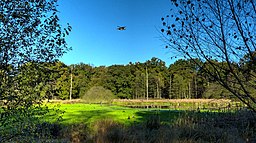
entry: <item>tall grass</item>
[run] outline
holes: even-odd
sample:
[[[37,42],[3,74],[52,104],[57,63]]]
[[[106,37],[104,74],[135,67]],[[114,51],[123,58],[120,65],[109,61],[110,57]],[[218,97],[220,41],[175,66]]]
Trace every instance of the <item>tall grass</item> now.
[[[255,126],[256,122],[255,121],[249,112],[240,113],[227,115],[207,117],[200,118],[194,113],[183,114],[174,122],[176,123],[170,125],[161,123],[161,120],[157,114],[153,115],[144,122],[127,127],[122,124],[112,120],[107,119],[98,121],[94,123],[90,130],[87,125],[81,124],[74,126],[67,127],[69,134],[65,134],[62,138],[66,138],[69,142],[79,142],[110,143],[165,143],[169,142],[173,143],[188,142],[219,142],[232,143],[251,142],[255,142],[256,140]],[[232,121],[229,119],[233,119]]]
[[[211,110],[224,110],[229,109],[227,110],[233,109],[235,110],[240,109],[245,107],[246,106],[239,102],[235,102],[227,99],[159,99],[157,100],[153,99],[149,100],[145,100],[141,99],[142,100],[136,99],[131,100],[123,99],[115,99],[113,102],[114,105],[118,105],[123,106],[135,108],[165,108],[179,110],[194,110],[201,109],[206,110],[204,109]]]
[[[63,126],[62,130],[63,134],[59,134],[61,135],[56,138],[64,139],[68,142],[85,142],[108,143],[165,143],[172,142],[177,143],[184,142],[223,142],[227,143],[256,142],[256,125],[255,114],[249,111],[242,110],[240,111],[227,113],[205,112],[188,111],[182,112],[178,112],[175,118],[172,118],[170,123],[162,122],[162,117],[160,111],[153,112],[155,114],[150,114],[143,122],[139,123],[135,123],[129,126],[127,126],[119,122],[114,121],[110,119],[105,119],[99,120],[93,123],[89,126],[84,124],[79,124],[73,125]]]
[[[34,128],[36,134],[40,134],[41,139],[36,136],[28,137],[30,141],[41,142],[67,142],[82,143],[86,142],[91,143],[166,143],[209,142],[226,142],[224,143],[256,142],[256,114],[245,109],[232,110],[230,107],[224,110],[213,112],[210,110],[205,109],[193,110],[176,110],[178,111],[167,109],[163,110],[159,109],[131,109],[126,107],[102,105],[98,104],[79,104],[63,104],[59,107],[60,111],[65,111],[62,122],[56,123],[50,123],[51,119],[48,119],[49,122],[41,122],[36,126]],[[22,140],[26,140],[25,136]]]

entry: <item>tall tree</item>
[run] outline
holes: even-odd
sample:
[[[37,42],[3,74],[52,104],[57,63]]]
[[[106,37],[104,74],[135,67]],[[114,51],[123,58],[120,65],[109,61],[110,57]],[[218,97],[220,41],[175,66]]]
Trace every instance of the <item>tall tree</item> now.
[[[63,63],[62,63],[58,66],[60,66],[59,73],[59,78],[57,78],[56,83],[57,92],[59,100],[60,99],[69,99],[70,93],[70,81],[71,83],[70,75],[70,71],[71,71],[69,67]]]
[[[189,60],[179,59],[181,60],[178,60],[174,63],[170,65],[169,69],[170,75],[170,81],[172,86],[171,89],[170,96],[174,94],[177,94],[179,98],[186,98],[197,97],[192,93],[196,93],[197,88],[194,88],[197,86],[196,79],[197,74],[198,70],[197,66],[195,65]],[[198,59],[193,59],[196,60]]]
[[[89,87],[97,86],[101,86],[105,88],[107,88],[108,82],[106,81],[108,77],[107,73],[108,69],[108,68],[104,66],[100,66],[98,67],[94,67],[92,70],[92,74],[91,81],[89,83]]]
[[[74,90],[77,91],[77,94],[74,94],[73,97],[76,98],[83,97],[87,91],[88,90],[90,89],[90,84],[89,84],[93,75],[93,67],[90,65],[82,63],[74,65],[73,73],[74,75]]]
[[[42,97],[48,98],[48,100],[56,98],[58,98],[58,96],[57,91],[58,93],[57,86],[57,82],[61,75],[59,74],[62,74],[62,70],[66,65],[63,63],[59,61],[55,61],[57,62],[47,63],[40,63],[43,64],[47,67],[48,71],[48,76],[46,77],[48,82],[46,83],[41,82],[38,86],[41,87],[41,93],[40,93]]]
[[[146,89],[146,77],[145,73],[144,64],[139,62],[135,62],[133,65],[133,63],[129,63],[130,71],[132,75],[131,85],[132,93],[132,98],[139,99],[137,98],[145,99],[146,97],[146,91],[145,93]]]
[[[256,4],[254,0],[189,0],[172,0],[172,3],[175,8],[172,12],[172,14],[162,18],[163,24],[163,29],[160,30],[163,32],[163,40],[167,43],[166,47],[171,49],[187,58],[193,59],[197,58],[204,62],[208,62],[209,66],[206,67],[200,66],[208,75],[216,80],[220,84],[244,103],[251,109],[256,112],[256,99],[253,95],[256,89],[254,83],[249,82],[245,79],[248,75],[250,77],[255,76],[248,71],[246,75],[239,72],[244,70],[242,68],[238,63],[241,57],[247,54],[252,64],[256,62],[255,54],[254,53],[256,49],[256,24],[255,20],[256,10]],[[226,64],[216,64],[215,60],[216,60]],[[224,74],[229,74],[229,80],[223,75]]]
[[[145,67],[146,65],[148,73],[149,91],[149,97],[154,98],[161,98],[163,89],[164,87],[164,79],[165,73],[167,70],[166,65],[165,67],[165,62],[160,59],[154,57],[149,60],[145,62]]]
[[[46,78],[49,74],[47,66],[39,63],[48,62],[53,62],[65,53],[69,49],[65,40],[66,35],[68,35],[71,28],[68,24],[68,28],[63,29],[59,23],[59,19],[57,15],[57,0],[23,0],[19,1],[15,0],[1,0],[0,3],[0,101],[3,106],[2,106],[0,114],[1,118],[0,123],[0,142],[5,141],[11,142],[21,136],[26,136],[33,133],[32,129],[33,125],[32,119],[37,114],[40,108],[36,105],[41,103],[40,90],[37,88],[39,83],[47,83],[49,78]],[[31,110],[35,107],[39,108],[36,110]]]
[[[107,79],[108,87],[106,88],[111,89],[111,90],[117,97],[122,98],[129,98],[132,96],[132,92],[131,88],[132,84],[131,83],[132,79],[129,66],[121,65],[113,65],[109,67],[108,66],[108,71],[107,73],[108,77]]]

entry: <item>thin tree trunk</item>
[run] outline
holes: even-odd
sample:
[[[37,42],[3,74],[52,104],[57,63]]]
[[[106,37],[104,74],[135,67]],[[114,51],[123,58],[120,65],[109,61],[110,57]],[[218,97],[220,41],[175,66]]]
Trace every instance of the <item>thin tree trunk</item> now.
[[[171,92],[171,88],[172,84],[171,85],[172,81],[171,77],[172,77],[170,74],[170,81],[169,94],[169,98],[172,98]]]
[[[148,75],[147,66],[146,69],[146,98],[148,101]]]
[[[189,81],[188,88],[188,98],[191,98],[191,93],[190,88],[191,90],[190,86],[190,82]]]
[[[196,80],[197,80],[195,75],[195,97],[197,98],[197,81]]]
[[[72,73],[72,68],[71,66],[71,71],[70,80],[71,78],[70,87],[70,100],[72,100],[72,82],[73,78]]]
[[[159,98],[159,86],[157,81],[156,84],[156,98]]]

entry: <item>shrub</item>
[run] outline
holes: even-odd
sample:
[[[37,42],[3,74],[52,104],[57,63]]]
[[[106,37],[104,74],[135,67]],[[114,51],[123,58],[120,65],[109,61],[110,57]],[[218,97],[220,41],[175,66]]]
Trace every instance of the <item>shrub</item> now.
[[[109,90],[104,88],[105,87],[99,86],[95,86],[91,88],[90,88],[83,97],[84,100],[89,103],[106,103],[111,102],[114,98],[114,97],[113,93]]]

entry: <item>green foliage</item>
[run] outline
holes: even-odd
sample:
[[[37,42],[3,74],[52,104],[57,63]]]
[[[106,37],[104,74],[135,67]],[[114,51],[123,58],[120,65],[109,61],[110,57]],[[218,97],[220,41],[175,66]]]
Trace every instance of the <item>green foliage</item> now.
[[[83,63],[67,66],[63,63],[59,62],[55,62],[50,64],[46,64],[51,72],[49,78],[50,82],[45,85],[41,82],[38,86],[41,91],[40,95],[52,99],[69,99],[71,83],[71,74],[72,76],[72,98],[83,98],[83,97],[89,89],[95,86],[101,86],[110,90],[115,96],[115,98],[128,99],[146,99],[146,74],[148,74],[149,92],[149,98],[159,99],[162,98],[183,99],[200,98],[226,98],[233,99],[233,96],[226,90],[222,90],[222,87],[218,85],[214,86],[209,86],[211,85],[220,84],[212,77],[202,67],[208,68],[209,70],[213,70],[210,66],[211,63],[207,62],[203,62],[197,59],[187,60],[178,60],[172,64],[167,68],[164,62],[157,58],[153,58],[143,63],[130,63],[127,65],[115,65],[107,67],[103,66],[99,67],[94,67]],[[224,70],[222,70],[220,76],[230,82],[234,80],[231,73]],[[215,65],[219,65],[224,69],[228,67],[225,62],[212,61]],[[251,77],[247,79],[252,85],[255,79]],[[249,91],[253,95],[254,91],[252,87]],[[194,64],[193,61],[197,61],[201,65]],[[220,89],[219,92],[214,92],[213,89]],[[221,92],[224,96],[219,96]],[[250,72],[253,76],[253,71]]]
[[[198,75],[197,76],[198,71],[198,67],[190,60],[180,60],[182,59],[178,60],[173,64],[171,64],[169,68],[170,78],[171,85],[170,98],[197,98],[199,97],[198,92],[198,85],[197,81]],[[198,59],[193,59],[196,60]]]
[[[87,91],[88,91],[90,87],[90,83],[93,75],[93,67],[89,65],[81,63],[76,65],[72,65],[73,67],[73,73],[74,77],[73,80],[74,86],[73,91],[75,90],[78,92],[72,92],[73,94],[73,98],[80,98],[84,96]]]
[[[61,68],[60,75],[60,77],[56,80],[57,92],[60,99],[68,99],[70,94],[70,73],[69,69],[65,64],[65,67]]]
[[[228,98],[232,99],[232,97],[234,98],[232,94],[233,93],[231,93],[226,89],[219,84],[217,83],[210,83],[208,87],[207,87],[203,97],[211,99],[213,98],[218,99]]]
[[[165,62],[160,59],[154,57],[150,60],[145,62],[145,65],[148,70],[149,93],[149,97],[154,98],[162,98],[164,85],[164,77],[167,71],[167,69],[165,63]]]
[[[41,126],[41,125],[46,123],[45,121],[49,120],[50,118],[52,123],[57,122],[61,119],[63,112],[58,110],[53,109],[49,109],[46,105],[36,105],[32,107],[21,107],[10,110],[6,110],[2,113],[1,114],[0,135],[0,141],[3,142],[28,142],[43,141],[48,139],[52,139],[52,134],[53,134],[49,129],[51,128],[51,124],[47,124],[42,127]]]
[[[116,96],[121,95],[120,97],[124,98],[128,98],[131,97],[131,85],[132,75],[130,71],[129,66],[118,65],[114,65],[109,67],[108,68],[107,74],[108,78],[106,80],[105,87],[106,87],[112,91]]]
[[[153,58],[143,63],[130,63],[127,65],[115,65],[107,67],[103,66],[97,67],[82,63],[68,66],[61,62],[44,63],[50,72],[51,73],[47,76],[50,82],[45,84],[41,82],[37,86],[41,96],[50,99],[69,99],[71,83],[71,74],[72,76],[72,98],[83,98],[89,89],[95,86],[100,86],[111,91],[115,96],[115,98],[126,99],[146,99],[146,74],[148,74],[149,90],[149,98],[159,99],[162,98],[183,99],[200,98],[221,98],[234,99],[234,97],[228,90],[224,90],[216,79],[203,69],[215,70],[211,68],[211,67],[209,62],[203,62],[197,59],[187,60],[184,59],[176,61],[167,68],[164,62],[157,58]],[[222,78],[232,83],[234,79],[231,73],[221,70],[219,75]],[[226,62],[210,61],[213,63],[220,66],[224,70],[228,66]],[[246,79],[253,85],[255,78],[251,77]],[[254,95],[254,89],[247,87],[250,94]],[[194,64],[193,61],[197,61],[201,65]],[[241,76],[246,73],[240,72]],[[251,75],[256,74],[251,71]],[[213,90],[219,90],[217,92]]]
[[[0,102],[1,106],[0,117],[1,117],[0,124],[1,131],[0,138],[0,142],[12,142],[19,141],[22,136],[33,135],[35,128],[35,124],[38,123],[38,116],[47,113],[38,105],[41,105],[43,99],[47,98],[45,92],[44,94],[40,94],[42,90],[46,90],[45,86],[50,82],[49,77],[51,76],[50,63],[54,62],[67,51],[69,50],[65,38],[71,30],[71,25],[63,29],[59,23],[59,19],[57,15],[57,0],[24,1],[8,0],[2,0],[0,3],[0,33],[1,37],[0,44]]]
[[[131,87],[132,85],[133,90],[132,97],[136,99],[139,98],[145,98],[145,90],[146,92],[145,87],[146,82],[145,79],[145,71],[144,69],[140,69],[140,67],[137,67],[134,72],[131,72],[135,75],[133,75],[134,77],[133,81]]]
[[[113,93],[109,90],[104,88],[104,87],[99,86],[95,86],[91,88],[90,88],[83,97],[84,100],[89,103],[106,103],[111,102],[114,98],[114,97]]]

